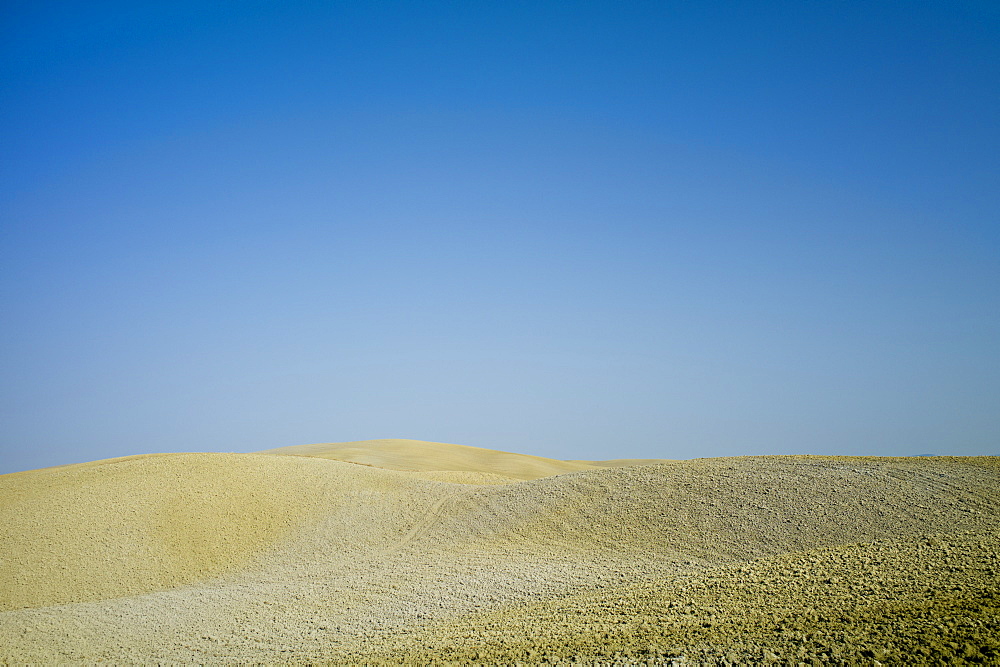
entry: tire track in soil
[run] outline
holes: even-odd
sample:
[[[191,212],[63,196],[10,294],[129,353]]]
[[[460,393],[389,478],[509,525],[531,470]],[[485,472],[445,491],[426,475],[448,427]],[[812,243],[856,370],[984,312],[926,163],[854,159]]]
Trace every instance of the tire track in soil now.
[[[417,523],[394,545],[386,549],[383,553],[387,554],[396,553],[402,550],[410,544],[426,534],[438,519],[442,516],[444,506],[451,501],[456,499],[460,496],[469,495],[469,490],[457,490],[446,495],[435,501]]]

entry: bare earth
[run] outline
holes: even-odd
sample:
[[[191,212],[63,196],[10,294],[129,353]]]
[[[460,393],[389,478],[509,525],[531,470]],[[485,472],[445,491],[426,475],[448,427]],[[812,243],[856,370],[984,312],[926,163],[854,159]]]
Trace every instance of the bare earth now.
[[[403,439],[284,448],[256,454],[170,454],[130,457],[0,476],[0,662],[127,662],[407,664],[448,663],[524,664],[817,663],[1000,663],[1000,458],[743,457],[681,461],[560,461],[469,447]]]

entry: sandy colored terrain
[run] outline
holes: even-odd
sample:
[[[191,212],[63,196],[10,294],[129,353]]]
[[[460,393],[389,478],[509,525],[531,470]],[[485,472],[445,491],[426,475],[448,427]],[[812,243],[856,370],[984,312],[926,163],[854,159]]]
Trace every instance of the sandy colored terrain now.
[[[258,454],[172,454],[132,457],[0,476],[0,662],[329,662],[341,664],[518,663],[822,662],[1000,662],[1000,458],[749,457],[661,462],[566,462],[468,447],[411,441],[370,441],[280,449]]]
[[[527,480],[614,465],[618,462],[564,461],[534,456],[460,445],[401,439],[383,439],[352,442],[305,445],[266,450],[260,453],[278,455],[316,457],[374,466],[387,469],[419,472],[432,471],[455,471],[491,474],[518,480]]]

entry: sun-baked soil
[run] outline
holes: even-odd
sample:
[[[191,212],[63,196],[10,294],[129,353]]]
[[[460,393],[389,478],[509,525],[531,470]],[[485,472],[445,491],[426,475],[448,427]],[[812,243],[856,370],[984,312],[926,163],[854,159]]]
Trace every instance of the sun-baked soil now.
[[[274,453],[149,455],[0,476],[0,662],[330,662],[339,664],[516,663],[815,662],[819,663],[1000,662],[1000,458],[747,457],[663,462],[568,462],[415,441],[348,443],[354,462],[319,456]],[[563,463],[573,470],[544,476]]]

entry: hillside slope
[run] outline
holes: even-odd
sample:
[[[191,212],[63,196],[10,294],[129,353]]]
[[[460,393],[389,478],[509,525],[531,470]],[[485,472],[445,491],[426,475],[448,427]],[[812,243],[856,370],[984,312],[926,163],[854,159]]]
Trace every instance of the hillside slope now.
[[[521,480],[534,479],[565,473],[605,467],[588,461],[567,461],[460,445],[401,439],[381,439],[361,441],[292,446],[258,452],[264,454],[325,458],[395,470],[419,472],[435,472],[439,471],[483,473]]]
[[[984,595],[999,588],[1000,464],[996,458],[742,457],[588,469],[506,483],[452,483],[433,474],[499,475],[497,469],[529,475],[505,453],[446,445],[426,462],[411,461],[414,450],[435,450],[433,443],[401,448],[418,471],[392,470],[308,455],[182,454],[139,457],[0,476],[0,661],[235,662],[320,661],[425,663],[433,659],[538,662],[544,654],[567,659],[673,659],[682,654],[710,661],[730,655],[759,662],[764,652],[864,659],[870,649],[888,660],[940,624],[954,636],[927,655],[990,658],[995,600]],[[893,617],[902,629],[885,624],[887,604],[903,605]],[[837,605],[863,620],[854,634]],[[973,625],[946,623],[962,613]]]

